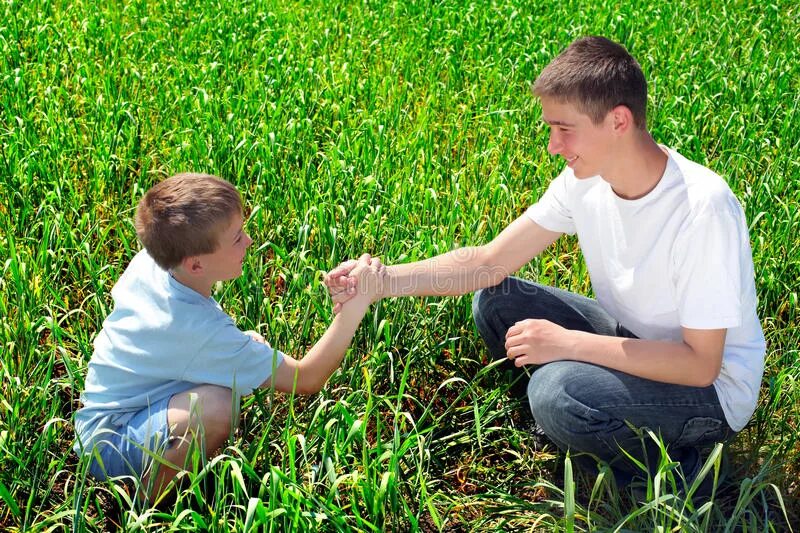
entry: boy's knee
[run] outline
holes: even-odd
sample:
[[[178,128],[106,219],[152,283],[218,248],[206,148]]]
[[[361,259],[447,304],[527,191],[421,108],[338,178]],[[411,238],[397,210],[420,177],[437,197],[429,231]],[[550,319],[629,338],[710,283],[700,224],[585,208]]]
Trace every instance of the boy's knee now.
[[[187,431],[196,431],[202,427],[202,431],[206,438],[215,441],[226,438],[230,433],[232,425],[233,411],[233,397],[231,388],[213,385],[202,385],[176,396],[170,402],[169,424],[177,435],[181,435]]]
[[[610,448],[616,449],[616,445],[610,444],[628,431],[624,421],[618,419],[597,405],[603,401],[594,394],[592,384],[596,379],[590,366],[570,361],[560,361],[544,365],[535,371],[528,384],[528,398],[531,411],[540,428],[553,440],[578,451],[587,451],[601,456]]]
[[[480,329],[482,323],[486,322],[485,318],[497,315],[497,304],[500,300],[502,296],[508,294],[508,287],[511,282],[512,278],[505,278],[502,282],[494,286],[480,289],[474,293],[472,301],[472,310],[473,318]]]
[[[472,304],[472,312],[475,325],[481,337],[487,345],[492,356],[497,359],[503,359],[505,356],[505,350],[503,346],[506,327],[502,322],[500,310],[498,305],[499,299],[498,294],[502,292],[496,290],[497,286],[479,290],[473,295]]]
[[[482,313],[481,302],[484,297],[485,289],[480,289],[473,294],[472,303],[472,313],[473,319],[478,327],[481,327],[483,311]]]
[[[554,419],[563,414],[565,410],[569,410],[570,397],[565,392],[564,373],[557,361],[538,368],[533,374],[528,383],[527,394],[531,411],[538,423],[543,426],[549,425],[551,419]]]
[[[530,409],[536,421],[547,434],[569,443],[571,434],[588,433],[591,423],[587,418],[593,410],[590,406],[585,405],[581,399],[572,394],[575,377],[579,377],[580,368],[570,361],[560,361],[544,365],[535,371],[529,382],[527,392]]]
[[[208,434],[210,428],[213,428],[213,433],[226,436],[230,434],[233,420],[233,399],[232,390],[228,388],[219,386],[209,386],[210,389],[203,402],[203,420]]]

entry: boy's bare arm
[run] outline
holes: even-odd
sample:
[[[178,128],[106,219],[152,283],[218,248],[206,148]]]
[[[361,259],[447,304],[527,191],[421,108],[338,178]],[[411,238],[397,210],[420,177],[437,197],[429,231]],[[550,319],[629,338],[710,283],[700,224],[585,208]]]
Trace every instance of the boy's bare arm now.
[[[387,267],[387,277],[381,297],[400,296],[439,296],[463,294],[500,283],[503,279],[515,272],[557,239],[562,234],[547,230],[523,215],[513,222],[491,242],[483,246],[462,248],[422,261]],[[342,303],[352,297],[352,278],[348,275],[353,266],[353,261],[347,261],[327,274],[325,280],[337,311]]]
[[[275,369],[274,374],[260,386],[266,388],[274,386],[276,390],[301,394],[312,394],[321,390],[330,376],[339,366],[363,317],[371,304],[378,299],[377,295],[380,290],[385,271],[379,260],[374,260],[371,265],[362,259],[353,273],[358,280],[356,293],[335,318],[324,334],[302,359],[284,358],[284,362]]]
[[[683,341],[661,341],[608,336],[567,329],[548,320],[528,319],[515,323],[506,334],[507,357],[520,366],[529,364],[540,365],[560,360],[576,360],[614,369],[651,380],[689,386],[704,387],[714,383],[720,372],[727,329],[705,330],[683,328]]]

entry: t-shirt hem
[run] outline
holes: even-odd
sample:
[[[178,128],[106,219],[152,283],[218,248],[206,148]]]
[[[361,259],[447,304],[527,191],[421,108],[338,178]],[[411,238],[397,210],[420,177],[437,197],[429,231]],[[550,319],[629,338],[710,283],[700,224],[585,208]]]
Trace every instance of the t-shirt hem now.
[[[737,416],[732,411],[729,405],[722,401],[723,395],[722,393],[723,387],[717,380],[713,385],[717,393],[717,395],[720,400],[720,404],[727,423],[732,430],[737,433],[743,430],[750,420],[755,410],[755,404],[747,416]]]
[[[254,393],[258,389],[260,389],[264,382],[271,378],[276,370],[283,364],[285,359],[287,356],[282,352],[276,349],[273,349],[273,353],[272,360],[275,361],[274,367],[271,363],[266,374],[256,385],[252,387],[248,393],[242,395],[249,395]]]

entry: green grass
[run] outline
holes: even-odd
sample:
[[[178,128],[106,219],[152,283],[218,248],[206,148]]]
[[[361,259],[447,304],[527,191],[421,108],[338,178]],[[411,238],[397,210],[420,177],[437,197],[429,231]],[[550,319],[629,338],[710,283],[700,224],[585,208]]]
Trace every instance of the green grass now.
[[[376,2],[110,2],[6,1],[0,5],[0,293],[2,384],[0,395],[0,529],[41,531],[173,528],[177,530],[442,530],[551,529],[557,531],[607,530],[781,531],[800,521],[798,307],[800,268],[800,136],[798,132],[800,11],[794,2],[546,3]],[[638,504],[614,487],[607,472],[595,480],[578,474],[567,457],[535,450],[526,436],[524,406],[512,400],[471,323],[469,297],[384,301],[366,318],[344,363],[321,394],[311,398],[261,394],[245,400],[240,430],[220,456],[188,473],[176,501],[159,509],[144,509],[119,485],[93,482],[70,450],[72,421],[94,337],[109,309],[111,287],[138,248],[130,218],[144,189],[182,169],[215,173],[237,184],[251,210],[247,227],[255,242],[243,276],[216,294],[243,329],[259,329],[275,347],[299,355],[318,338],[331,317],[320,273],[366,250],[391,263],[420,259],[460,246],[487,242],[537,198],[562,164],[545,152],[547,133],[528,85],[560,49],[584,34],[603,34],[624,43],[639,60],[650,83],[650,123],[656,139],[723,174],[745,207],[751,230],[759,304],[769,350],[761,398],[753,420],[732,445],[735,487],[709,502],[691,502],[670,491],[680,474],[666,456],[646,503]],[[575,240],[566,239],[522,270],[522,275],[587,293],[590,289]]]

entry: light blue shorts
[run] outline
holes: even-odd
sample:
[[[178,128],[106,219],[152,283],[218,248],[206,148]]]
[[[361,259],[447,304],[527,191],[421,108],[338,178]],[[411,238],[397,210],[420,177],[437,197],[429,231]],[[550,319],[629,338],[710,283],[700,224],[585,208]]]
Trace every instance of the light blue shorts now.
[[[140,478],[149,468],[155,456],[163,456],[165,450],[169,447],[170,437],[167,415],[170,398],[165,398],[136,413],[125,426],[120,427],[113,431],[109,430],[102,434],[96,442],[89,467],[90,474],[100,480],[120,476],[133,476]]]

